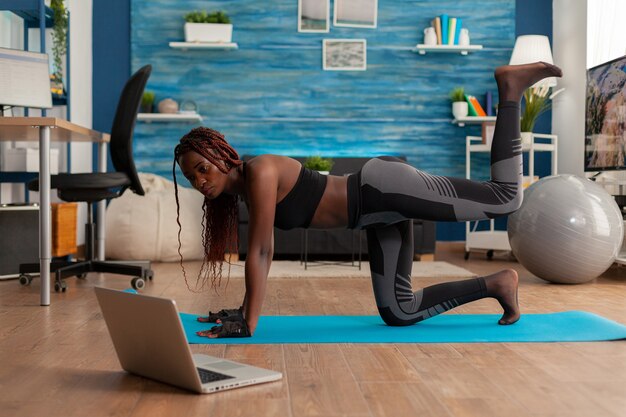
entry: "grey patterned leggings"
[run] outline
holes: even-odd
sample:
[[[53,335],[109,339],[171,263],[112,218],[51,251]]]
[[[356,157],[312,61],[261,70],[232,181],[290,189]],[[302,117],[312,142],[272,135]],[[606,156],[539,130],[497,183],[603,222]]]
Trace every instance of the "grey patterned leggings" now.
[[[355,220],[351,227],[366,228],[372,281],[378,310],[384,321],[390,325],[409,325],[449,310],[455,307],[487,296],[484,278],[438,284],[413,292],[411,282],[411,271],[413,256],[413,235],[412,218],[439,221],[462,221],[487,219],[506,215],[518,209],[522,200],[522,157],[519,125],[520,117],[519,103],[507,102],[500,104],[491,152],[491,180],[483,182],[427,174],[395,158],[378,158],[368,161],[357,176],[358,186],[349,188],[349,199],[356,198],[358,203],[352,204],[351,218]]]

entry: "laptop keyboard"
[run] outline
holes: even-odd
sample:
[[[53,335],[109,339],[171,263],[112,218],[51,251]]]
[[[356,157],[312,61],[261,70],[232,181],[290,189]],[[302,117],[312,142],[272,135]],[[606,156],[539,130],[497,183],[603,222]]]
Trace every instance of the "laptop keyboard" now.
[[[197,368],[201,381],[203,384],[217,381],[229,379],[233,379],[235,377],[200,368]]]

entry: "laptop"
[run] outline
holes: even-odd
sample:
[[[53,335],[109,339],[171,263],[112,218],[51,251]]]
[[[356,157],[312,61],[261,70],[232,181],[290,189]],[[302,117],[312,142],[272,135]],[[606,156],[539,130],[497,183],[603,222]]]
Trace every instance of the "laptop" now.
[[[209,393],[282,379],[281,373],[202,354],[192,354],[185,335],[176,304],[174,300],[99,287],[95,287],[96,295],[122,368],[128,372],[199,393]]]

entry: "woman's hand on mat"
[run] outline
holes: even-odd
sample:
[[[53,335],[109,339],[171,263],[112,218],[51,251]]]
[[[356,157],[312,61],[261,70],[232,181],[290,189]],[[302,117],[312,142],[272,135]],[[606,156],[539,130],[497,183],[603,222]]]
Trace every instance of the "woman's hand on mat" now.
[[[198,316],[197,321],[204,323],[220,323],[233,320],[239,320],[243,318],[243,305],[237,309],[223,309],[215,313],[209,312],[208,316]]]
[[[251,333],[246,322],[243,318],[242,320],[230,321],[225,321],[221,326],[215,326],[208,330],[196,332],[197,336],[212,338],[225,338],[250,337]]]

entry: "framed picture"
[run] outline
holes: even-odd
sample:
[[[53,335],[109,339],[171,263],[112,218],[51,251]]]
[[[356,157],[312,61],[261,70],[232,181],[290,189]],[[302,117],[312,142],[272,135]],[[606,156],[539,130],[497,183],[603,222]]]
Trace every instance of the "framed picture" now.
[[[495,122],[483,122],[482,125],[482,143],[491,146],[492,141],[493,139],[495,128]]]
[[[334,13],[333,22],[335,26],[370,28],[377,28],[377,6],[378,0],[334,0]]]
[[[329,32],[330,20],[330,0],[298,0],[298,32]]]
[[[323,69],[337,71],[362,71],[366,70],[366,39],[323,39]]]

